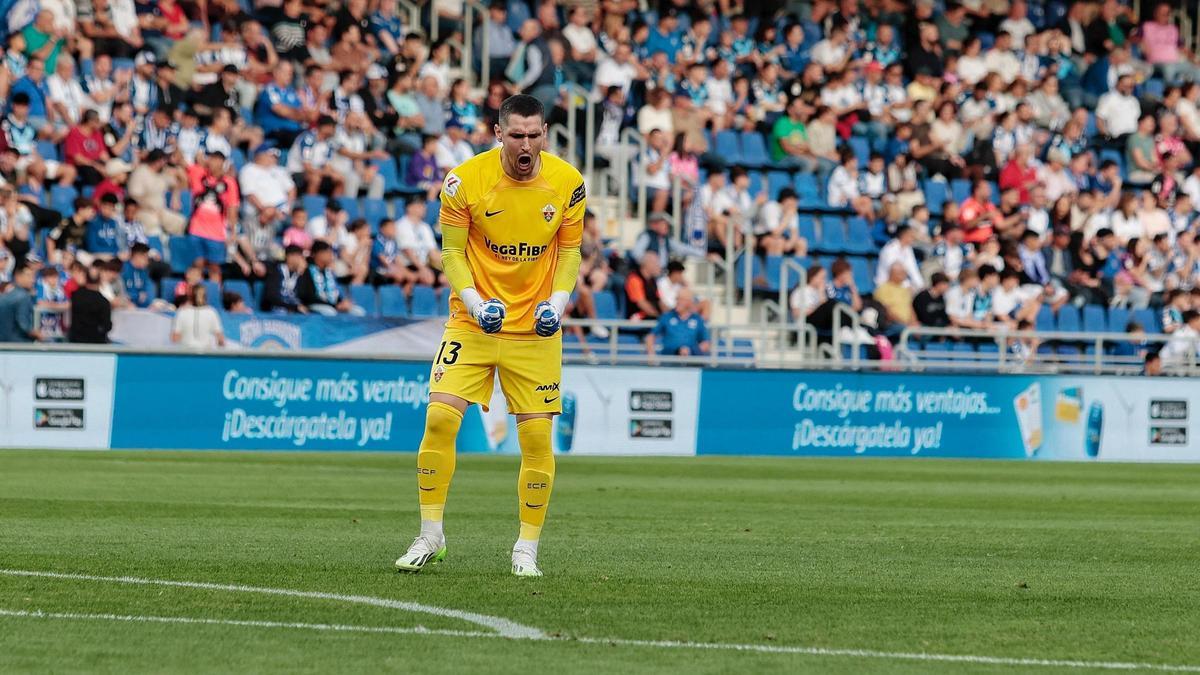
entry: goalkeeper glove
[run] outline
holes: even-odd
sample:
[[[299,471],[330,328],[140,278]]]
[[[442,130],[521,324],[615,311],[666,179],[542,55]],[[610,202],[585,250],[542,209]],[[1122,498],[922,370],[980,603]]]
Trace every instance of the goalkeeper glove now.
[[[535,309],[535,332],[542,337],[551,337],[560,330],[562,317],[566,304],[569,299],[569,293],[560,291],[554,293],[549,300],[539,303]]]
[[[460,294],[469,313],[478,323],[484,332],[489,334],[496,333],[501,330],[506,313],[506,308],[500,300],[495,298],[483,300],[476,290],[468,287]]]

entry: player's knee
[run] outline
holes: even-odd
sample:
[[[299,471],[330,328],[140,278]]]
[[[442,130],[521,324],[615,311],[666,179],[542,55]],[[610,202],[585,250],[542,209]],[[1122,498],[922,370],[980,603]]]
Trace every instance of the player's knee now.
[[[432,438],[453,440],[456,436],[461,425],[463,413],[456,408],[446,403],[434,401],[430,403],[427,413],[425,431],[427,437]]]

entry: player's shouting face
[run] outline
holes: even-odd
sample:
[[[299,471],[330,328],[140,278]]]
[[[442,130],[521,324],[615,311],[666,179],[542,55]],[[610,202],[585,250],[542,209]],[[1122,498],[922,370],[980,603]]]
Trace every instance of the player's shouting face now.
[[[532,179],[540,169],[540,153],[544,149],[547,129],[541,104],[533,97],[517,95],[509,98],[502,104],[499,116],[499,123],[495,127],[495,132],[499,141],[502,145],[501,158],[503,169],[510,178],[522,181]]]

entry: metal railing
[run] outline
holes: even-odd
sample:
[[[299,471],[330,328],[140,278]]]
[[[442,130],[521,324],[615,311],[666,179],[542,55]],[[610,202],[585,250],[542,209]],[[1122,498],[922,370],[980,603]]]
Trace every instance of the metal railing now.
[[[797,365],[789,357],[797,353],[792,350],[776,348],[776,345],[786,344],[792,335],[800,331],[799,341],[808,344],[815,342],[816,334],[811,326],[751,324],[729,325],[715,324],[709,325],[711,347],[708,353],[688,356],[649,354],[642,339],[656,325],[655,321],[596,319],[568,319],[564,325],[564,332],[575,326],[587,329],[602,327],[608,330],[608,337],[602,342],[572,343],[564,341],[564,361],[570,363],[584,363],[716,366],[733,366],[778,368]],[[622,336],[636,335],[639,339],[638,344],[620,341]],[[749,347],[739,345],[739,341],[751,343]]]
[[[623,213],[630,201],[629,185],[631,176],[630,171],[640,171],[640,162],[647,149],[647,143],[645,138],[633,128],[625,128],[620,135],[619,152],[617,153],[618,175],[618,195]],[[636,211],[637,222],[645,224],[647,213],[647,188],[639,173],[639,178],[637,182]],[[631,157],[625,156],[631,145],[637,146],[636,156]]]
[[[789,294],[793,288],[803,289],[808,283],[807,270],[792,257],[784,257],[782,265],[778,300],[768,299],[763,302],[764,320],[769,323],[776,316],[784,325],[790,325],[799,331],[800,339],[797,346],[802,354],[808,354],[808,350],[816,346],[816,329],[807,323],[808,308],[806,295],[801,290],[797,309],[798,317],[792,318]],[[790,283],[793,272],[799,282],[794,286]],[[814,342],[809,342],[805,339],[811,332]]]
[[[1139,356],[1121,356],[1114,353],[1119,345],[1138,344],[1151,351],[1150,346],[1155,344],[1159,349],[1172,340],[1171,336],[1160,334],[1132,335],[1125,333],[1099,332],[1082,333],[1055,331],[996,331],[919,327],[913,326],[903,331],[897,344],[898,358],[907,369],[985,370],[991,372],[1127,374],[1141,374],[1145,360]],[[1163,363],[1164,372],[1177,375],[1200,375],[1200,363],[1195,342],[1184,360]],[[956,343],[996,345],[995,351],[957,351],[952,347]],[[1010,348],[1017,341],[1026,341],[1025,355],[1014,355]],[[1065,354],[1057,351],[1060,346],[1071,350]],[[1039,351],[1042,346],[1052,347],[1050,352]]]

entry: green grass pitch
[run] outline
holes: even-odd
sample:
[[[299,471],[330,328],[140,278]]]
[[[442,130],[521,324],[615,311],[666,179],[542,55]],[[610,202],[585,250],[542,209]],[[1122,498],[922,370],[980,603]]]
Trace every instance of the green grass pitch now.
[[[962,673],[1101,672],[1104,662],[1163,664],[1196,668],[1200,662],[1200,466],[1127,465],[885,460],[561,458],[540,560],[548,577],[528,581],[509,576],[508,552],[516,534],[516,457],[461,456],[447,513],[448,561],[419,575],[397,575],[390,566],[417,530],[412,454],[98,453],[0,451],[0,569],[203,582],[369,596],[501,617],[540,630],[552,639],[536,641],[437,633],[491,630],[457,618],[333,600],[198,588],[0,574],[0,672],[550,673],[665,672]],[[631,639],[1078,661],[1077,666],[913,660],[884,655],[776,653],[628,644]],[[161,617],[214,620],[212,624],[153,623],[112,617]],[[249,624],[238,621],[342,625],[348,630]],[[435,633],[366,632],[365,627],[416,628]]]

